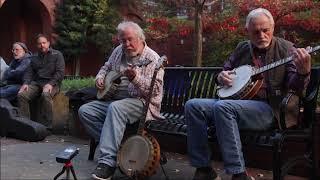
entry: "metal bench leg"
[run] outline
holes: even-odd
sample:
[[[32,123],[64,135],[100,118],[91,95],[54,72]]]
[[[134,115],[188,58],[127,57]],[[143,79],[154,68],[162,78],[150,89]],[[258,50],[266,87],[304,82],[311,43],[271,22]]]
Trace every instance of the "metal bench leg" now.
[[[320,179],[320,166],[319,164],[320,154],[319,152],[320,146],[318,142],[320,141],[320,121],[316,120],[317,121],[313,124],[312,137],[312,151],[311,155],[312,163],[312,179]]]
[[[274,148],[273,151],[273,163],[272,161],[273,167],[273,179],[276,180],[281,180],[281,160],[280,156],[281,152],[281,145],[279,145],[279,142],[276,142],[273,147]]]
[[[90,146],[88,160],[92,161],[94,158],[95,151],[99,143],[100,142],[95,142],[97,141],[93,138],[90,138]]]

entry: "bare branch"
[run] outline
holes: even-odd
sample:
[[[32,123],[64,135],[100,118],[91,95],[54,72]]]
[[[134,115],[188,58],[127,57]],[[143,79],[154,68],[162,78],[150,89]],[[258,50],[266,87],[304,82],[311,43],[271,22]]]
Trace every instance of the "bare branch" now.
[[[219,1],[217,0],[213,0],[210,2],[208,2],[203,5],[207,6],[210,6]]]

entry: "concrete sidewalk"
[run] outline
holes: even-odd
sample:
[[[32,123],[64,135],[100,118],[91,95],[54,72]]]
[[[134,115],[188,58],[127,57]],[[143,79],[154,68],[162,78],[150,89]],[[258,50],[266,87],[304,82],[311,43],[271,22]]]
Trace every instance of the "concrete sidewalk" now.
[[[81,149],[79,153],[72,161],[76,175],[79,180],[90,179],[92,170],[96,167],[97,159],[90,161],[87,160],[89,148],[88,143],[90,141],[67,136],[59,136],[53,135],[48,137],[43,141],[35,143],[22,141],[10,138],[6,138],[2,137],[0,140],[1,146],[1,180],[15,180],[19,179],[46,180],[53,179],[56,174],[61,171],[63,164],[56,162],[55,158],[56,154],[60,152],[69,146],[75,146]],[[183,155],[172,153],[166,153],[169,162],[163,166],[165,172],[170,180],[191,180],[195,169],[189,165],[187,158]],[[272,180],[272,172],[248,168],[249,173],[255,177],[255,179],[268,180]],[[214,163],[214,168],[220,175],[222,179],[227,180],[232,179],[222,171],[222,164],[218,162],[219,163]],[[160,167],[156,174],[149,179],[151,180],[166,179]],[[301,180],[305,178],[293,177],[289,177],[290,180]],[[59,179],[65,178],[65,174],[63,174]],[[71,173],[70,174],[70,179],[73,179]],[[96,159],[98,156],[98,151],[95,157]]]

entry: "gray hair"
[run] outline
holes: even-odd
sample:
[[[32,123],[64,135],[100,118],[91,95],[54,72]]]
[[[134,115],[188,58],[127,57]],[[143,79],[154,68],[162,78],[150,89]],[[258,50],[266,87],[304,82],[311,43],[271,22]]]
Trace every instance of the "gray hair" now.
[[[141,40],[145,41],[146,38],[145,37],[144,32],[140,26],[138,24],[131,21],[124,21],[122,22],[118,25],[116,29],[118,32],[118,34],[122,33],[126,29],[129,27],[135,30],[135,31],[137,35]]]
[[[245,27],[248,28],[249,24],[252,19],[262,15],[265,15],[269,20],[272,26],[274,27],[274,20],[272,14],[266,9],[262,8],[259,8],[255,9],[251,11],[250,12],[247,17],[246,20],[246,22]]]
[[[19,45],[22,49],[23,47],[23,49],[25,52],[26,53],[30,52],[29,51],[27,47],[24,43],[20,42],[16,42],[14,43],[13,43],[12,47],[16,45]]]

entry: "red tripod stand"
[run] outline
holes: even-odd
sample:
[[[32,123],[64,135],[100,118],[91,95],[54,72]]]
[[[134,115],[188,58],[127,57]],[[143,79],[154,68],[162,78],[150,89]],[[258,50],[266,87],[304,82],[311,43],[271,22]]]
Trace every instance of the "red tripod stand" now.
[[[63,174],[65,171],[66,173],[66,179],[63,180],[69,180],[70,173],[70,169],[71,170],[73,177],[74,180],[77,180],[73,166],[71,162],[72,161],[69,161],[65,163],[62,169],[54,178],[54,180],[58,180],[56,179]]]

